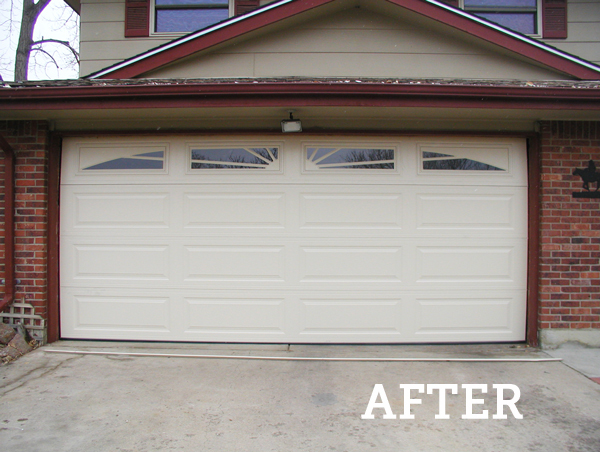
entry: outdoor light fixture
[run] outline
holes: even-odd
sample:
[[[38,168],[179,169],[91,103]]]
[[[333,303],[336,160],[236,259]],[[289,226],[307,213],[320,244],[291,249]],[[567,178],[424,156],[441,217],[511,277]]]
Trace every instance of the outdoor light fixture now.
[[[293,113],[291,110],[289,113],[289,120],[282,120],[281,122],[282,132],[285,133],[298,132],[302,132],[302,125],[300,119],[294,119],[293,117]]]

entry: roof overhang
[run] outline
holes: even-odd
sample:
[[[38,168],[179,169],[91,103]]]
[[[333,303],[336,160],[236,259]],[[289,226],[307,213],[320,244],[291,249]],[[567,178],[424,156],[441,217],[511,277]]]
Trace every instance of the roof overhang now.
[[[12,84],[0,89],[0,108],[4,116],[12,110],[102,109],[231,107],[258,106],[365,106],[392,107],[403,106],[418,107],[484,108],[587,110],[600,110],[600,82],[521,82],[507,83],[475,81],[413,80],[343,80],[288,80],[284,81],[251,79],[190,81],[186,80],[150,80],[116,80],[111,83],[101,82],[56,86],[49,84]]]
[[[43,119],[62,122],[65,128],[103,128],[126,127],[127,121],[138,121],[136,127],[161,128],[175,127],[168,122],[174,118],[184,119],[200,128],[265,128],[258,119],[263,114],[270,118],[280,116],[289,109],[295,109],[314,119],[314,128],[327,126],[334,115],[349,119],[342,124],[349,129],[380,127],[377,118],[398,129],[401,116],[407,125],[417,119],[434,123],[442,130],[453,119],[460,118],[466,123],[488,120],[487,129],[500,128],[494,121],[526,121],[530,125],[536,120],[549,119],[600,121],[600,83],[584,82],[546,82],[539,84],[528,82],[503,83],[477,81],[411,80],[330,80],[203,80],[191,81],[169,80],[93,81],[63,81],[64,86],[54,86],[47,82],[12,84],[0,89],[0,119]],[[219,118],[236,118],[219,122]],[[249,122],[254,115],[257,121]],[[204,124],[199,118],[208,119]]]

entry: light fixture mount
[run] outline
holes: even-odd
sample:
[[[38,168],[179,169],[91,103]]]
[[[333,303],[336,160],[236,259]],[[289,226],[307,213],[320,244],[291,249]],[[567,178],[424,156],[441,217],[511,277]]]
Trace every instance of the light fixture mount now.
[[[289,111],[289,119],[285,119],[281,121],[281,127],[283,133],[289,133],[302,132],[302,127],[301,120],[293,118],[293,111]]]

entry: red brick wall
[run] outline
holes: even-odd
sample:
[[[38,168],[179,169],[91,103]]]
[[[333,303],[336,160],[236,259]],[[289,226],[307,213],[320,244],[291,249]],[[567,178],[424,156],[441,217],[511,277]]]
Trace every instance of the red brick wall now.
[[[575,168],[587,168],[589,160],[594,160],[600,172],[600,122],[581,121],[577,122],[555,121],[542,123],[541,158],[540,288],[540,329],[575,329],[600,328],[600,199],[574,199],[571,193],[582,191],[582,179],[572,174]]]
[[[43,121],[0,121],[0,133],[14,149],[16,155],[15,194],[15,208],[16,212],[15,223],[15,251],[16,279],[21,281],[16,287],[16,301],[23,301],[35,305],[35,313],[45,318],[47,314],[47,283],[46,279],[47,257],[47,221],[48,187],[47,167],[48,163],[48,136],[47,123]],[[4,252],[5,248],[4,213],[4,155],[0,150],[0,195],[2,200],[0,214],[0,277],[4,279]]]

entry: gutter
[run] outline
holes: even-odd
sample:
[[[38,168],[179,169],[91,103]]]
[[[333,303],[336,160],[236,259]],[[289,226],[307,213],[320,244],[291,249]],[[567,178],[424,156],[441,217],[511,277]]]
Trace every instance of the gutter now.
[[[5,177],[4,178],[5,195],[4,204],[5,226],[5,256],[4,260],[5,278],[5,293],[3,298],[0,302],[0,313],[6,310],[10,306],[14,300],[16,290],[15,285],[15,267],[14,224],[15,216],[14,212],[15,198],[14,200],[15,192],[14,186],[15,178],[15,154],[13,149],[1,134],[0,136],[0,146],[4,152]]]
[[[566,110],[600,110],[600,89],[595,85],[588,87],[487,86],[475,85],[448,85],[422,82],[404,83],[372,83],[365,81],[350,79],[345,82],[312,83],[308,82],[290,82],[286,83],[246,81],[239,83],[212,82],[168,85],[152,83],[141,85],[70,86],[66,87],[24,87],[0,89],[0,111],[29,110],[33,111],[54,110],[95,110],[139,108],[192,108],[261,106],[268,107],[313,106],[345,106],[491,108]]]

